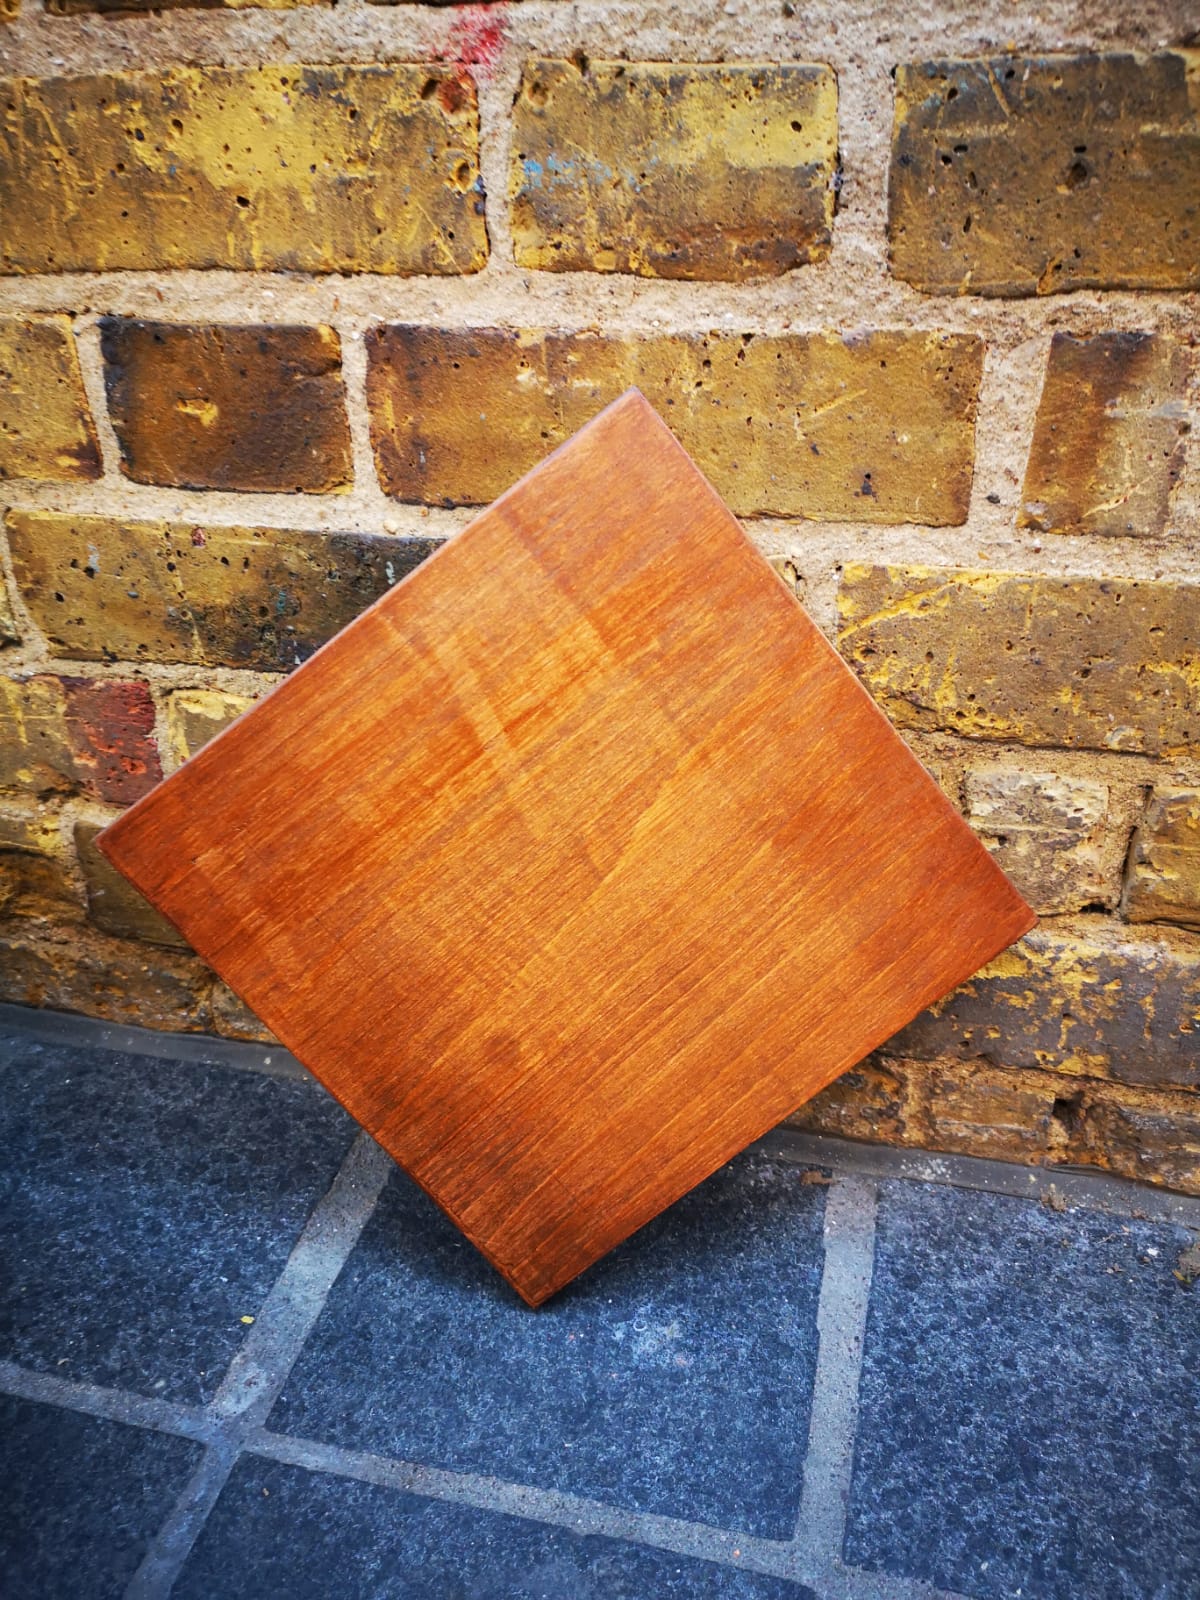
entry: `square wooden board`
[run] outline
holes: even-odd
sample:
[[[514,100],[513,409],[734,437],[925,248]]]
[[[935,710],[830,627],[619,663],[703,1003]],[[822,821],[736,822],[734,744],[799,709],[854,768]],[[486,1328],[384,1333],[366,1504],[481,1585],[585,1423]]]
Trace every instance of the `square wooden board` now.
[[[628,392],[100,836],[100,848],[412,1176],[531,1305],[544,1300],[1033,925],[1025,904],[637,391]]]

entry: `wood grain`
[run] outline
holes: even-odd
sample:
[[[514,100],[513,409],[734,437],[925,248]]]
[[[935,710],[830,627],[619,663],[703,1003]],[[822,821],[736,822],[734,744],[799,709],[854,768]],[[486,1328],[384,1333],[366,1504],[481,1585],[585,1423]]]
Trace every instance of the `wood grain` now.
[[[437,1202],[530,1304],[541,1302],[1030,927],[1033,915],[639,394],[631,390],[99,837],[101,848]]]

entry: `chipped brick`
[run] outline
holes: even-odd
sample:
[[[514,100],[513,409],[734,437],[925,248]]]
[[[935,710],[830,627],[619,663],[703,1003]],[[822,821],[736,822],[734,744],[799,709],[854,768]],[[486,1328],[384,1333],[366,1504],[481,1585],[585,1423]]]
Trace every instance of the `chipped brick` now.
[[[1200,748],[1200,709],[1196,701],[1196,619],[1200,611],[1200,585],[1162,582],[849,564],[843,571],[839,594],[839,646],[895,723],[903,727],[947,730],[964,736],[1039,746],[1079,747],[1177,756]]]
[[[682,334],[645,337],[556,332],[515,333],[495,328],[457,330],[402,325],[381,327],[368,334],[368,389],[376,463],[385,490],[398,498],[433,504],[487,504],[633,383],[641,388],[734,511],[882,523],[956,524],[967,516],[973,461],[975,408],[982,361],[982,343],[974,336],[901,331],[838,334]]]
[[[0,802],[0,922],[18,918],[46,922],[70,921],[80,916],[80,905],[63,842],[58,815],[12,802]]]
[[[1164,785],[1155,787],[1133,841],[1122,911],[1131,922],[1166,921],[1200,930],[1200,788]],[[1200,1039],[1195,1046],[1200,1053]]]
[[[96,932],[72,929],[67,938],[34,937],[15,932],[0,934],[0,999],[18,1004],[81,1013],[114,1022],[180,1032],[211,1028],[210,996],[212,972],[193,956],[142,942],[121,940]]]
[[[1200,52],[1178,49],[1153,55],[1121,53],[929,61],[898,66],[889,188],[889,239],[895,275],[926,291],[1022,296],[1086,288],[1180,289],[1200,286],[1200,123],[1196,111]]]
[[[1172,493],[1182,472],[1184,444],[1189,425],[1185,399],[1187,366],[1182,346],[1166,336],[1150,333],[1107,333],[1081,339],[1059,332],[1053,336],[1024,484],[1018,525],[1044,532],[1117,536],[1162,535]]]
[[[147,685],[136,681],[96,680],[72,677],[60,679],[65,692],[65,724],[73,749],[75,770],[82,788],[94,797],[112,804],[129,804],[146,793],[163,777],[154,735],[155,708]]]
[[[1071,777],[1050,771],[1031,771],[1003,764],[978,766],[967,772],[964,782],[967,820],[1034,910],[1043,915],[1117,904],[1126,835],[1110,825],[1108,786],[1092,780]]]
[[[1200,950],[1193,941],[1137,935],[1098,921],[1077,932],[1049,926],[1035,930],[895,1036],[886,1053],[917,1058],[980,1059],[1001,1067],[1032,1068],[1148,1086],[1200,1088]]]
[[[326,326],[214,326],[159,323],[110,316],[101,325],[109,409],[121,450],[122,471],[137,482],[179,487],[324,493],[348,486],[352,477],[351,448],[337,332]]]
[[[177,765],[188,759],[254,703],[250,697],[211,689],[173,691],[166,699],[166,723],[168,747],[173,763]]]
[[[180,662],[282,671],[299,664],[435,549],[438,541],[373,536],[155,522],[37,512],[13,512],[7,517],[15,574],[27,606],[57,655],[75,659]]]
[[[779,273],[829,255],[834,205],[833,182],[837,157],[837,83],[828,66],[745,63],[705,65],[589,61],[582,72],[574,61],[539,60],[527,64],[515,104],[510,194],[515,253],[520,266],[553,270],[612,271],[690,280],[736,280]]]
[[[481,269],[488,251],[478,163],[478,111],[471,77],[448,67],[393,63],[365,65],[271,65],[246,70],[209,66],[87,76],[9,79],[3,86],[9,109],[0,128],[0,213],[22,217],[22,227],[7,230],[0,265],[7,273],[215,268],[254,271],[456,274]]]
[[[101,466],[95,430],[86,397],[70,319],[65,316],[38,318],[0,318],[0,479],[31,479],[61,481],[87,481],[99,477]]]

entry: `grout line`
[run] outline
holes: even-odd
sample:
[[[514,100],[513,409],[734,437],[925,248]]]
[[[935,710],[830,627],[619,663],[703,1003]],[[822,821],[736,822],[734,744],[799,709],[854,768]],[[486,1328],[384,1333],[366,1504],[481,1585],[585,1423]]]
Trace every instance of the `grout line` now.
[[[813,1389],[801,1504],[794,1544],[802,1571],[811,1578],[822,1578],[840,1566],[858,1415],[858,1393],[874,1259],[876,1204],[876,1186],[860,1176],[838,1176],[827,1193],[824,1222],[824,1262],[817,1317],[819,1345]]]
[[[169,1594],[202,1528],[229,1476],[240,1451],[236,1442],[225,1438],[210,1446],[152,1541],[146,1554],[125,1590],[125,1600],[160,1600]]]
[[[367,1133],[358,1134],[329,1191],[318,1204],[257,1317],[254,1327],[231,1363],[211,1405],[214,1416],[237,1420],[243,1426],[263,1423],[320,1314],[329,1293],[359,1237],[395,1164]]]
[[[10,1361],[0,1361],[0,1393],[120,1423],[207,1442],[214,1436],[214,1423],[202,1408],[143,1396],[130,1392],[77,1381],[23,1368]]]
[[[241,1452],[244,1432],[265,1419],[320,1313],[329,1292],[371,1214],[392,1166],[390,1159],[366,1134],[358,1135],[330,1187],[316,1207],[260,1311],[253,1330],[235,1356],[208,1411],[213,1437],[206,1454],[160,1527],[126,1591],[126,1600],[165,1600],[176,1581]]]
[[[288,1465],[410,1493],[438,1501],[460,1504],[560,1527],[579,1535],[597,1535],[633,1542],[685,1556],[775,1575],[791,1575],[792,1563],[788,1544],[663,1515],[628,1510],[567,1492],[515,1484],[491,1476],[452,1471],[259,1429],[244,1436],[244,1448],[251,1453]]]

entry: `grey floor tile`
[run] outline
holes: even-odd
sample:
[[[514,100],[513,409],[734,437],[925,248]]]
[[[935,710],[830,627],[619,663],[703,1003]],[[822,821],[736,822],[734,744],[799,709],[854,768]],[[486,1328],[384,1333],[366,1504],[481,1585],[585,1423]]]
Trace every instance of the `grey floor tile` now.
[[[202,1448],[193,1442],[0,1395],[0,1592],[12,1600],[103,1600],[120,1595],[140,1563],[150,1541],[199,1460]]]
[[[851,1562],[928,1581],[972,1596],[1034,1600],[1194,1600],[1200,1589],[1200,1289],[1188,1292],[1171,1273],[1190,1235],[1181,1230],[964,1190],[892,1182],[883,1186],[845,1557]]]
[[[0,1147],[6,1152],[0,1182],[0,1355],[32,1369],[185,1402],[209,1399],[246,1331],[242,1316],[255,1316],[316,1202],[330,1185],[355,1133],[351,1120],[315,1085],[282,1081],[235,1069],[175,1063],[113,1052],[38,1044],[15,1034],[0,1037]]]
[[[528,1311],[414,1185],[396,1173],[336,1286],[269,1423],[274,1429],[459,1470],[470,1470],[774,1538],[791,1538],[798,1508],[816,1348],[815,1318],[822,1260],[823,1187],[802,1185],[798,1169],[747,1154],[709,1180],[537,1312]]]
[[[267,1461],[242,1458],[224,1490],[173,1591],[173,1600],[266,1600],[286,1596],[291,1600],[450,1600],[814,1600],[809,1591],[781,1580],[600,1536],[579,1533],[489,1511],[440,1502]]]

